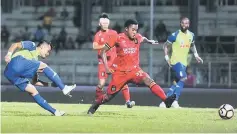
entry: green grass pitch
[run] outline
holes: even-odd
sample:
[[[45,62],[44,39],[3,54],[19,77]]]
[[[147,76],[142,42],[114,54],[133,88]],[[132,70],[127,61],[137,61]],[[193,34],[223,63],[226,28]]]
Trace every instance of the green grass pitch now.
[[[156,107],[135,106],[133,109],[127,109],[123,104],[122,106],[108,105],[101,106],[97,112],[92,116],[85,115],[90,105],[80,104],[52,104],[52,106],[66,112],[66,115],[61,117],[56,117],[47,112],[34,103],[12,103],[2,102],[2,111],[1,115],[2,121],[2,132],[7,132],[30,133],[36,132],[41,133],[55,133],[86,132],[90,133],[91,132],[116,133],[127,132],[129,133],[136,132],[134,133],[167,132],[177,133],[182,132],[214,132],[212,133],[221,132],[237,132],[237,120],[236,116],[229,120],[222,120],[218,115],[217,109],[200,109],[192,108],[170,109],[163,109]]]

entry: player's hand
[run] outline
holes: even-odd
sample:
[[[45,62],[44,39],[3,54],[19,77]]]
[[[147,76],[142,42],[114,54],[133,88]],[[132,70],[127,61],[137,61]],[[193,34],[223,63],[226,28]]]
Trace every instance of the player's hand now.
[[[197,56],[198,57],[195,57],[198,63],[202,63],[203,65],[203,61],[201,57]]]
[[[8,53],[5,57],[5,62],[8,63],[12,60],[11,59],[12,54]]]
[[[115,71],[113,69],[107,68],[106,69],[106,73],[109,75],[113,73]]]
[[[157,45],[159,44],[159,42],[154,40],[148,40],[148,42],[152,44]]]

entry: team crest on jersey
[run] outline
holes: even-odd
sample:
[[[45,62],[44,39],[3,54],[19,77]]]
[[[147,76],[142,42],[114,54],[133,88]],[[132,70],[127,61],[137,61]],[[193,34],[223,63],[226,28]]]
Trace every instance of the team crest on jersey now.
[[[112,85],[111,90],[112,91],[116,91],[116,86]]]

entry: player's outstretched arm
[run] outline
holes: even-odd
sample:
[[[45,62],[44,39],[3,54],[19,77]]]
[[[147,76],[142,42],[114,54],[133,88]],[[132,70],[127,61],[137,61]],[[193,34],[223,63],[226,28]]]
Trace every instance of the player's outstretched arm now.
[[[171,63],[169,58],[169,54],[171,49],[172,44],[167,41],[167,42],[164,43],[163,48],[165,56],[165,59],[170,67],[171,67]]]
[[[150,40],[145,37],[142,37],[144,43],[145,42],[146,42],[157,45],[159,44],[159,42],[154,40]]]
[[[22,47],[21,42],[16,42],[18,43],[13,43],[8,50],[8,52],[5,57],[5,62],[8,63],[10,62],[12,54],[18,49],[21,49]]]
[[[111,74],[112,73],[111,70],[110,70],[108,65],[106,52],[110,49],[110,46],[106,45],[105,44],[104,48],[102,48],[100,55],[102,58],[106,71],[107,74]]]
[[[191,48],[190,48],[192,52],[193,52],[195,57],[198,62],[199,63],[203,63],[203,61],[199,55],[198,55],[195,44],[196,43],[192,43],[191,46]]]

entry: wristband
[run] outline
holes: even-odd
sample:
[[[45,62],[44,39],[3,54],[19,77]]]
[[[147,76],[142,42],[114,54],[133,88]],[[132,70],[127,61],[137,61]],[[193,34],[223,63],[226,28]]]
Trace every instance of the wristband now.
[[[11,56],[12,54],[12,52],[8,52],[7,55]]]
[[[167,55],[165,55],[165,60],[168,61],[169,60],[169,56]]]

